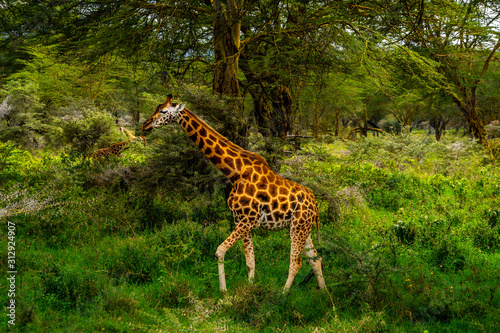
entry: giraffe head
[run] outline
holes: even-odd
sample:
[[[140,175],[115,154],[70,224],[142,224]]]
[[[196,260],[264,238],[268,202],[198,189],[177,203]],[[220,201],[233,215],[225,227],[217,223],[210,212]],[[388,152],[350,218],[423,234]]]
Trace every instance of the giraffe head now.
[[[167,124],[173,121],[179,121],[181,111],[184,109],[185,105],[184,103],[180,104],[174,103],[171,102],[172,95],[169,94],[166,99],[165,103],[158,105],[155,112],[149,117],[143,125],[142,128],[143,131],[149,131],[154,128],[162,126]]]
[[[136,138],[139,142],[140,142],[145,146],[147,146],[147,144],[145,136],[140,136]]]

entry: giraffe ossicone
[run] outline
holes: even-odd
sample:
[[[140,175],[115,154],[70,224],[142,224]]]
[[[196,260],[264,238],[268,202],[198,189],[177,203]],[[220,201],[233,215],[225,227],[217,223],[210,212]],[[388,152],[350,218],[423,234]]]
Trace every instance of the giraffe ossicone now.
[[[251,231],[259,227],[270,230],[289,229],[291,241],[290,263],[288,277],[284,288],[285,292],[289,290],[298,271],[302,264],[301,254],[304,252],[316,276],[319,288],[326,288],[321,266],[321,261],[312,241],[311,232],[315,224],[319,227],[319,214],[317,204],[313,194],[308,188],[281,177],[270,169],[265,159],[258,154],[247,151],[225,138],[185,107],[185,104],[171,103],[172,95],[168,95],[165,103],[158,105],[155,111],[142,126],[143,131],[148,131],[172,122],[177,122],[205,156],[231,181],[232,189],[228,199],[228,204],[233,214],[236,227],[227,239],[217,248],[216,255],[218,262],[219,286],[222,291],[227,291],[224,269],[224,258],[226,251],[234,245],[238,240],[242,239],[244,247],[249,280],[253,281],[255,274],[255,261]]]

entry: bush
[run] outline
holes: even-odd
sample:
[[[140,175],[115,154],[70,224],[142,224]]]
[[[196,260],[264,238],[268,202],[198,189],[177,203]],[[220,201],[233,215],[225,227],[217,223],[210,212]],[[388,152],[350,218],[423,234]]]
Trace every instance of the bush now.
[[[166,276],[162,276],[158,278],[158,282],[151,286],[147,295],[146,296],[147,300],[157,308],[160,309],[167,307],[172,308],[183,308],[188,307],[194,291],[188,282],[182,276],[176,275],[170,275]]]
[[[401,124],[397,119],[393,118],[384,118],[378,123],[379,127],[387,133],[398,134],[400,133],[402,128]]]
[[[152,155],[148,157],[138,175],[135,185],[139,192],[154,196],[156,194],[164,196],[179,195],[189,200],[192,200],[202,193],[213,193],[219,190],[226,188],[228,181],[218,169],[210,163],[179,127],[173,125],[158,129],[148,136],[148,141],[154,146]]]
[[[42,271],[41,277],[43,296],[43,302],[52,308],[65,311],[74,308],[84,308],[90,305],[92,301],[102,293],[104,286],[102,275],[96,272],[65,266],[66,267],[55,265]]]
[[[10,140],[23,147],[35,149],[42,148],[45,142],[43,136],[49,129],[47,118],[43,111],[45,106],[41,101],[39,95],[39,86],[35,79],[32,75],[24,74],[19,74],[9,80],[5,86],[4,91],[0,91],[4,98],[0,106],[0,141],[5,141]]]
[[[120,243],[110,244],[109,249],[100,256],[100,265],[107,271],[108,276],[118,281],[133,283],[142,283],[151,282],[154,277],[158,274],[165,255],[164,249],[154,242],[153,243],[143,238],[130,238],[124,240]]]
[[[97,148],[107,147],[114,143],[121,141],[118,137],[118,129],[111,114],[95,109],[84,109],[78,112],[69,120],[64,120],[62,127],[62,131],[61,135],[64,142],[70,145],[72,149],[86,157],[90,156]]]
[[[497,138],[490,140],[489,143],[493,156],[495,159],[496,160],[500,160],[500,138]]]

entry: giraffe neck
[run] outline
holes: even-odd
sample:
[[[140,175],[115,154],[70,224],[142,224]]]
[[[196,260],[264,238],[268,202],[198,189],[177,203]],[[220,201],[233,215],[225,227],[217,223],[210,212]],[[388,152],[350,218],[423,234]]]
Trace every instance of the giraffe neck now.
[[[191,139],[198,147],[203,154],[233,183],[240,178],[244,170],[245,165],[252,164],[265,164],[267,167],[267,162],[259,155],[247,151],[227,139],[203,121],[188,109],[184,108],[179,116],[178,121],[180,125]]]
[[[129,130],[124,127],[120,127],[120,130],[127,136],[129,140],[137,139],[138,138],[129,131]]]

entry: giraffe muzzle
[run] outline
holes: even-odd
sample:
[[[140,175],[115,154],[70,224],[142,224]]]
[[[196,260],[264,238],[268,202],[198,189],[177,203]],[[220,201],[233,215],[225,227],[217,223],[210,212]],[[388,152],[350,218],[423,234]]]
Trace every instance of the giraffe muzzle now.
[[[153,125],[152,127],[151,122],[147,122],[143,124],[142,127],[142,131],[148,132],[152,130],[153,129]]]

